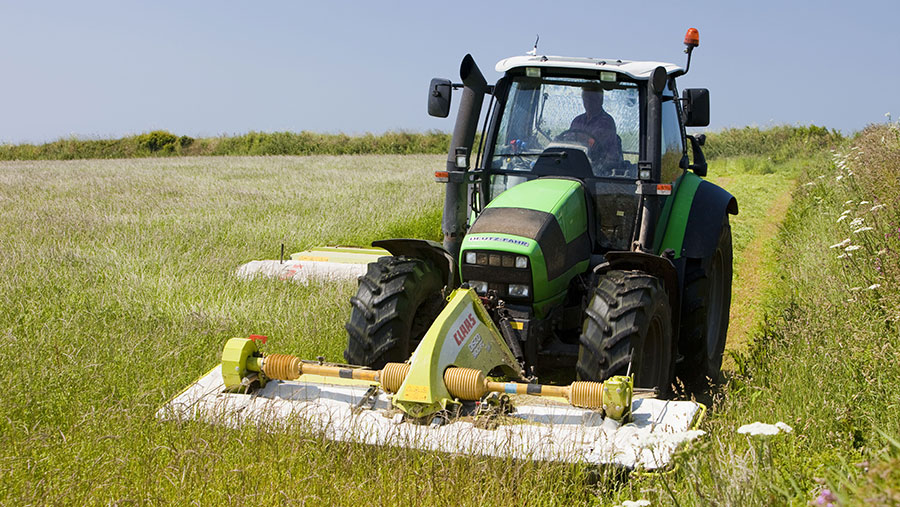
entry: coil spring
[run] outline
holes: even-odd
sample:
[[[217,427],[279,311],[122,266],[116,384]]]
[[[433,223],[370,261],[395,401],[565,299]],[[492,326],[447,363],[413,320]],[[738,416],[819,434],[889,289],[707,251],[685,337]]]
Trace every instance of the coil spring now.
[[[409,371],[410,365],[406,363],[386,363],[381,372],[381,383],[383,388],[388,392],[394,393],[398,391]]]
[[[602,407],[603,393],[602,395],[603,384],[599,382],[577,381],[571,384],[570,400],[571,404],[577,407],[593,409],[597,409]]]
[[[300,375],[300,359],[292,355],[278,354],[273,354],[266,356],[263,366],[264,373],[269,379],[284,380],[292,380],[297,379]]]
[[[448,368],[444,374],[444,383],[449,393],[455,398],[472,401],[476,400],[480,400],[487,391],[484,374],[480,370],[465,368]]]

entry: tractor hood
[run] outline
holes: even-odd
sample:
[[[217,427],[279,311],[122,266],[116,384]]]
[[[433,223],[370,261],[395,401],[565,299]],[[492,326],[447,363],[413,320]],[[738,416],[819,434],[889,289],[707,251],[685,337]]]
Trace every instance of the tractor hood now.
[[[535,303],[565,292],[571,277],[586,268],[591,252],[591,245],[589,237],[586,193],[580,181],[561,178],[541,178],[516,185],[493,199],[476,220],[463,241],[460,258],[462,280],[487,282],[489,288],[497,291],[501,298]],[[530,285],[528,298],[517,298],[507,292],[509,283]],[[527,267],[523,267],[516,257],[528,257]]]

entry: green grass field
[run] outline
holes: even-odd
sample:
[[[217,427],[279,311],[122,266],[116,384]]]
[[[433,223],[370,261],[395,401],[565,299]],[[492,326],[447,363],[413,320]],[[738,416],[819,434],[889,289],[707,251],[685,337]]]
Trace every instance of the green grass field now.
[[[853,445],[853,428],[872,436],[875,428],[897,436],[897,416],[869,418],[847,408],[861,402],[844,389],[834,391],[835,399],[821,399],[833,384],[852,386],[875,379],[881,391],[900,384],[894,376],[855,379],[852,366],[841,367],[839,380],[806,375],[823,368],[809,348],[820,343],[793,316],[823,319],[807,310],[802,288],[817,288],[815,253],[834,218],[826,213],[808,229],[800,208],[791,207],[785,232],[758,240],[769,246],[763,259],[742,256],[763,229],[773,202],[800,181],[800,206],[808,206],[819,174],[834,178],[832,160],[822,157],[760,165],[757,158],[722,158],[711,165],[710,176],[738,196],[742,213],[733,219],[737,286],[751,266],[763,265],[765,295],[748,302],[759,310],[751,334],[767,315],[777,319],[736,360],[737,367],[703,427],[711,435],[684,453],[674,474],[624,479],[611,471],[576,466],[457,456],[329,442],[296,426],[277,434],[250,427],[235,430],[195,423],[158,422],[153,415],[164,402],[217,363],[225,339],[255,333],[269,335],[271,349],[339,361],[346,341],[343,329],[355,283],[304,286],[271,280],[240,281],[231,275],[237,266],[251,259],[276,258],[283,242],[288,252],[325,244],[365,244],[383,237],[438,237],[443,187],[432,180],[433,169],[443,165],[443,155],[365,156],[171,158],[0,163],[0,329],[4,416],[0,418],[0,503],[31,504],[187,503],[218,504],[615,504],[631,498],[686,505],[806,502],[821,488],[815,477],[864,495],[873,488],[852,463],[876,456],[875,437],[861,450]],[[757,443],[735,433],[736,426],[756,420],[789,422],[796,430],[790,438]],[[885,361],[897,351],[895,338],[892,349],[859,351],[867,361]],[[777,270],[776,257],[797,259],[797,269]],[[810,391],[821,394],[808,409]],[[839,269],[839,261],[829,260],[829,269]]]

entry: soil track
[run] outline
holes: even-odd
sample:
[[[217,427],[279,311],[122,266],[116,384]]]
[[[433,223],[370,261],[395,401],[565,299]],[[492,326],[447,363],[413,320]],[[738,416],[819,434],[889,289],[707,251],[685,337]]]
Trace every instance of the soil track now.
[[[774,261],[774,253],[771,247],[771,242],[775,236],[781,223],[785,217],[790,204],[793,187],[776,197],[766,214],[766,219],[757,230],[756,235],[744,250],[740,264],[735,265],[735,282],[733,288],[727,344],[727,349],[733,351],[743,350],[748,344],[754,330],[759,323],[761,309],[757,301],[772,284],[770,264]],[[725,368],[734,367],[730,357],[725,357]]]

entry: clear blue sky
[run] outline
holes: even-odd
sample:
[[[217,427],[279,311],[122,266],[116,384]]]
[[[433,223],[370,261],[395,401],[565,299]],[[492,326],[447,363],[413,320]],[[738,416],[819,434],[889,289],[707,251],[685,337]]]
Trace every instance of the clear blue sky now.
[[[1,0],[0,19],[0,142],[42,142],[64,137],[113,137],[159,129],[195,136],[281,130],[356,133],[396,130],[452,130],[452,119],[440,120],[426,116],[426,89],[431,76],[458,79],[458,65],[464,53],[471,52],[491,83],[500,76],[493,70],[497,60],[529,51],[537,33],[541,36],[539,51],[544,54],[684,62],[682,39],[687,27],[698,27],[701,38],[690,73],[681,80],[681,87],[708,87],[711,91],[713,129],[731,126],[812,123],[851,132],[885,119],[886,111],[900,117],[900,0],[815,1],[795,2],[787,0],[639,2],[346,2],[110,1],[49,2]]]

